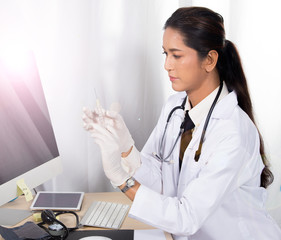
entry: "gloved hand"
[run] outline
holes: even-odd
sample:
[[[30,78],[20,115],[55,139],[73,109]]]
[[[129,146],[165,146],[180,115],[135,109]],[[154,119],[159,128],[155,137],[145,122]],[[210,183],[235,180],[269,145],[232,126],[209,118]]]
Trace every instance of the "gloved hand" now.
[[[82,119],[84,122],[84,126],[85,130],[89,131],[93,130],[93,128],[92,123],[96,123],[104,127],[109,124],[112,125],[113,125],[112,120],[111,118],[106,118],[105,113],[106,115],[106,110],[103,108],[102,107],[98,101],[97,104],[94,110],[95,111],[92,111],[88,108],[87,107],[83,107],[83,114]],[[117,112],[117,114],[120,110],[120,105],[117,103],[112,103],[110,107],[110,111]]]
[[[98,125],[93,123],[93,130],[91,135],[94,139],[94,140],[99,146],[101,150],[102,159],[103,167],[105,174],[110,180],[113,186],[118,186],[122,185],[125,181],[131,177],[129,173],[125,171],[121,165],[121,155],[117,141],[116,136],[117,136],[114,130],[113,129],[111,133],[106,129]]]
[[[121,153],[127,153],[132,147],[132,149],[129,155],[121,160],[121,163],[123,167],[130,175],[130,176],[134,175],[135,171],[140,167],[141,163],[140,153],[136,148],[134,145],[134,140],[133,140],[129,131],[121,115],[117,112],[112,110],[108,110],[105,114],[106,118],[110,118],[112,121],[107,120],[107,124],[106,129],[107,127],[108,131],[114,133],[115,136],[118,143],[119,147]]]
[[[83,118],[84,124],[84,128],[91,133],[95,133],[95,129],[94,125],[97,124],[107,129],[110,133],[114,133],[114,138],[119,147],[120,155],[123,153],[127,153],[133,145],[133,148],[131,152],[126,158],[122,158],[121,162],[124,169],[132,176],[135,172],[137,168],[141,166],[140,154],[134,145],[134,140],[133,140],[129,131],[122,117],[118,112],[120,106],[116,104],[111,104],[110,110],[106,111],[102,108],[96,109],[93,112],[86,108],[83,109],[84,113]]]
[[[106,111],[102,108],[97,109],[97,108],[93,111],[87,108],[83,108],[83,110],[84,114],[83,114],[82,118],[84,122],[84,126],[85,130],[92,132],[94,130],[93,125],[93,124],[97,124],[106,128],[110,131],[114,129],[116,133],[116,137],[118,142],[121,153],[124,152],[128,152],[134,144],[134,140],[133,140],[129,131],[122,117],[116,110],[112,110],[113,108],[117,109],[116,104],[110,107],[111,110]]]
[[[126,172],[128,172],[130,176],[133,176],[138,168],[141,166],[141,160],[140,153],[134,145],[130,153],[127,157],[123,158],[122,156],[121,160],[121,164],[123,168],[124,168]]]
[[[83,114],[82,119],[84,123],[84,126],[83,126],[86,131],[92,131],[93,129],[92,123],[98,124],[104,127],[108,124],[113,124],[107,121],[112,121],[112,120],[108,118],[105,118],[105,113],[106,111],[102,108],[98,109],[94,109],[94,111],[92,111],[88,108],[84,107],[83,110]]]
[[[117,112],[111,110],[107,110],[105,114],[106,119],[110,119],[111,120],[107,120],[107,124],[106,127],[110,132],[114,131],[118,142],[121,153],[125,153],[129,151],[134,144],[134,140],[133,140],[129,131],[121,115]]]
[[[90,125],[93,123],[97,123],[96,118],[94,115],[94,111],[93,113],[89,108],[85,107],[83,107],[83,113],[82,118],[83,122],[84,126],[83,124],[84,129],[88,131],[93,129],[94,128]]]

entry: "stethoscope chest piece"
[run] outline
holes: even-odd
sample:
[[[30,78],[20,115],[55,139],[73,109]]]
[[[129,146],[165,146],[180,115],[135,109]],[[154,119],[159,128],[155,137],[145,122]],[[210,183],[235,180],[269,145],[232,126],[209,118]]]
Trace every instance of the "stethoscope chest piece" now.
[[[48,226],[49,233],[53,236],[62,236],[64,235],[64,231],[65,231],[62,225],[58,224],[59,223],[55,223]]]

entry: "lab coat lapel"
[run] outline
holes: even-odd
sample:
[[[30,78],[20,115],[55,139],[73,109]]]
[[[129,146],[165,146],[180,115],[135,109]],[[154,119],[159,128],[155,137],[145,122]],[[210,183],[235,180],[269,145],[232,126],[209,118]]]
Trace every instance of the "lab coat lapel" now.
[[[221,100],[221,101],[217,103],[216,107],[215,107],[211,118],[222,119],[228,119],[233,112],[234,108],[238,105],[237,96],[235,92],[233,92],[235,91],[231,92]]]
[[[180,143],[180,139],[179,139],[176,145],[172,155],[172,159],[171,159],[173,163],[169,165],[171,166],[169,167],[173,167],[173,169],[174,183],[178,183],[179,179],[179,159]],[[178,116],[174,117],[173,125],[173,129],[176,129],[178,130],[174,131],[176,130],[173,131],[179,133],[178,132],[180,127],[180,126],[184,118],[184,111],[177,111],[176,115]]]
[[[201,123],[197,130],[194,134],[191,141],[188,146],[185,152],[181,169],[181,171],[179,176],[178,191],[179,198],[186,187],[189,183],[191,181],[195,178],[196,178],[201,168],[200,167],[201,163],[199,158],[199,162],[195,162],[194,158],[196,150],[198,149],[200,139],[203,127],[203,123],[202,125]]]
[[[184,155],[184,159],[182,164],[182,168],[180,173],[178,187],[178,197],[182,197],[181,196],[186,187],[193,179],[197,177],[203,165],[205,165],[205,162],[199,158],[199,162],[195,162],[194,158],[196,150],[198,149],[199,144],[204,124],[205,126],[206,117],[201,123],[197,130],[194,134],[191,141],[186,150]],[[216,106],[213,112],[208,126],[210,127],[211,123],[215,119],[225,119],[229,118],[237,104],[237,97],[235,92],[231,92],[220,101]],[[206,139],[208,136],[208,128],[205,137]],[[204,145],[203,148],[204,150]],[[206,157],[205,160],[206,162]]]
[[[180,138],[177,142],[169,160],[170,160],[170,162],[166,162],[162,164],[162,171],[166,173],[161,176],[165,176],[165,179],[162,180],[163,182],[168,181],[168,186],[172,184],[173,187],[169,188],[169,190],[165,190],[170,193],[175,192],[171,195],[175,196],[176,192],[176,188],[178,184],[179,170],[179,164],[178,162],[179,156]],[[167,156],[171,150],[172,147],[175,143],[177,137],[179,133],[180,126],[184,118],[184,111],[182,110],[176,110],[173,114],[167,128],[166,136],[164,139],[164,145],[163,143],[164,156]],[[171,107],[179,106],[181,105],[183,100],[185,96],[181,98]],[[166,112],[170,113],[172,109],[172,108]],[[171,176],[174,179],[170,179]]]

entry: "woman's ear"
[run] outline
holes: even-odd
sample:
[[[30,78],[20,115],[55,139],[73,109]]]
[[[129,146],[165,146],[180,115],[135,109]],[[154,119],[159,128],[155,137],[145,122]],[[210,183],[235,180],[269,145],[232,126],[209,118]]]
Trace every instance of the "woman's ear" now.
[[[203,62],[203,67],[207,73],[208,73],[215,69],[218,59],[218,52],[215,50],[210,50]]]

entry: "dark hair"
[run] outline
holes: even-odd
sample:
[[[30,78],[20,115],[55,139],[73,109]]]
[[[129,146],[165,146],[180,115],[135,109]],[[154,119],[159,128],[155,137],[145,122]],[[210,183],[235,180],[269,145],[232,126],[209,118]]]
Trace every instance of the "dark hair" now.
[[[183,37],[185,45],[197,51],[199,57],[202,59],[206,57],[210,50],[216,50],[219,56],[218,61],[216,66],[220,79],[224,80],[229,91],[235,91],[237,95],[238,104],[248,115],[251,120],[255,123],[252,105],[246,79],[238,52],[234,44],[230,41],[225,39],[224,21],[221,15],[207,8],[201,7],[186,7],[177,9],[166,22],[164,28],[165,29],[169,27],[179,31]],[[261,175],[261,186],[265,188],[271,184],[274,178],[272,173],[269,169],[269,164],[265,156],[263,140],[261,135],[259,132],[260,142],[260,153],[265,166]]]

